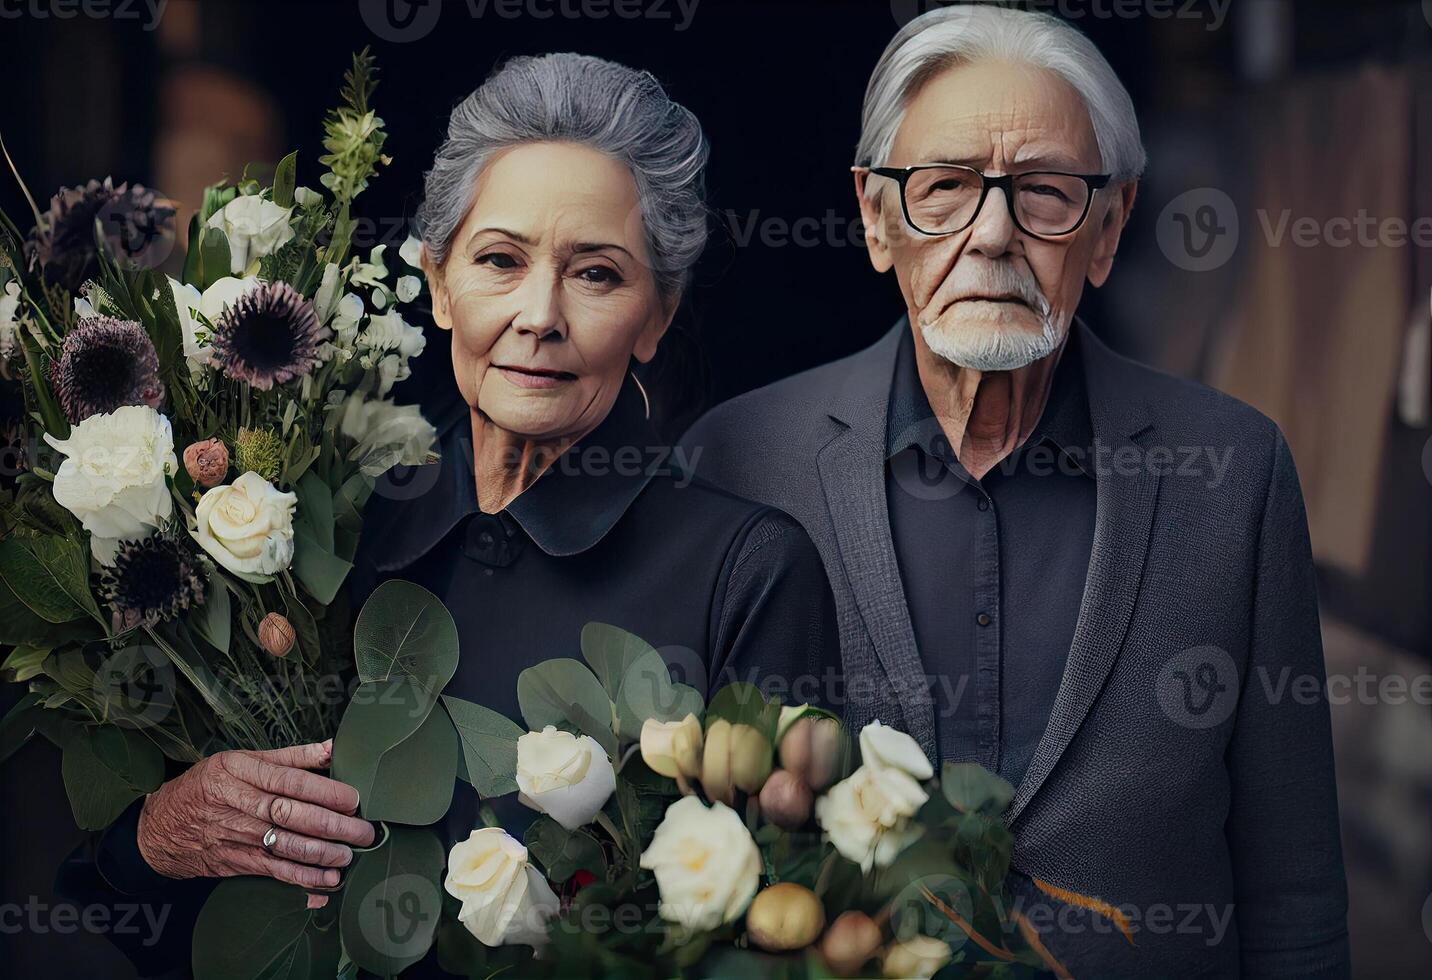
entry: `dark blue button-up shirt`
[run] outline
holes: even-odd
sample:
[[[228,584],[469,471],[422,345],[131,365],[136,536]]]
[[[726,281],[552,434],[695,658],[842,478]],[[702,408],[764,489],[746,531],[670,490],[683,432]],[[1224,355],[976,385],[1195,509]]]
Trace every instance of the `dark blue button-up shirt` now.
[[[933,688],[941,759],[977,762],[1017,785],[1042,738],[1060,685],[1079,612],[1092,545],[1096,506],[1091,424],[1077,334],[1072,331],[1055,370],[1048,399],[1031,437],[979,481],[959,463],[930,407],[918,376],[912,335],[905,335],[897,360],[887,423],[887,498],[892,535],[917,645]]]

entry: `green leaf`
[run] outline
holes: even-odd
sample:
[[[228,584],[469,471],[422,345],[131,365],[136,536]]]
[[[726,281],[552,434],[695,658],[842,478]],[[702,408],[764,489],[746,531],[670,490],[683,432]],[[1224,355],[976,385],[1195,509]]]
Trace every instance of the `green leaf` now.
[[[549,725],[560,727],[570,724],[601,742],[609,755],[614,755],[617,745],[612,731],[613,705],[594,674],[582,662],[568,658],[558,658],[540,663],[525,669],[519,675],[517,689],[520,710],[530,730],[539,731]]]
[[[489,708],[445,694],[442,701],[461,739],[468,780],[483,797],[493,797],[515,792],[517,788],[515,777],[518,740],[525,732],[509,718]]]
[[[441,914],[443,893],[440,882],[445,856],[443,846],[431,831],[395,825],[388,842],[377,850],[359,854],[348,871],[339,918],[339,929],[344,950],[357,966],[383,977],[392,977],[422,958],[430,948]]]
[[[190,617],[195,631],[220,653],[228,653],[231,637],[231,606],[228,588],[216,571],[210,577],[206,591],[205,603]]]
[[[293,573],[312,596],[325,605],[332,603],[352,567],[352,563],[339,558],[326,549],[301,525],[295,523]]]
[[[323,550],[332,553],[334,548],[334,503],[333,496],[326,482],[314,472],[310,471],[303,474],[294,488],[298,501],[298,518],[307,526],[315,541]]]
[[[297,151],[292,151],[277,164],[272,189],[272,202],[280,207],[288,208],[294,204],[294,192],[296,184],[296,161]]]
[[[715,694],[706,710],[705,719],[706,728],[719,717],[733,724],[745,724],[760,730],[775,745],[781,707],[778,701],[767,699],[756,685],[745,682],[737,682],[724,687]]]
[[[365,819],[401,824],[427,825],[442,819],[451,805],[455,785],[459,748],[457,735],[446,711],[432,710],[416,732],[382,755],[365,799],[362,795]]]
[[[164,755],[153,743],[136,732],[111,726],[81,728],[65,745],[62,758],[62,775],[77,824],[83,830],[99,830],[108,826],[139,796],[157,789],[164,779]]]
[[[550,816],[542,815],[530,825],[524,835],[524,843],[546,872],[547,878],[554,882],[565,882],[579,870],[585,869],[601,878],[606,874],[605,856],[598,841],[583,831],[568,831]]]
[[[390,580],[379,585],[365,603],[357,618],[354,629],[355,658],[360,678],[365,681],[380,681],[403,676],[412,677],[433,704],[454,674],[458,662],[459,642],[456,626],[451,615],[436,596],[420,586],[401,580]]]
[[[221,880],[207,899],[195,925],[192,942],[192,966],[195,980],[307,980],[336,974],[338,951],[331,924],[323,927],[333,916],[329,910],[307,910],[305,890],[267,877],[235,877]]]
[[[650,644],[630,632],[608,624],[591,622],[582,629],[580,643],[583,656],[612,700],[617,701],[622,682],[631,666],[644,654],[656,651]]]
[[[193,238],[186,259],[186,281],[202,292],[219,279],[231,275],[230,267],[231,255],[227,237],[221,229],[199,224],[197,243]]]
[[[962,813],[1000,814],[1013,798],[1014,788],[1010,783],[975,763],[945,762],[941,774],[941,788],[944,796],[954,808]]]
[[[703,700],[699,692],[687,685],[673,682],[667,665],[659,653],[653,649],[639,655],[624,674],[619,692],[615,700],[619,734],[625,739],[639,739],[643,721],[652,718],[661,721],[678,721],[691,714],[701,717],[704,710]]]
[[[319,630],[313,615],[299,597],[284,593],[283,598],[286,615],[295,629],[296,639],[303,662],[311,666],[317,664],[321,655]]]
[[[389,681],[367,681],[360,683],[344,713],[334,740],[331,770],[332,777],[358,789],[363,816],[367,817],[373,782],[384,754],[411,736],[423,725],[432,709],[432,703],[413,678],[399,677]]]
[[[24,645],[18,645],[0,666],[0,681],[17,682],[24,682],[43,673],[42,664],[50,652],[48,648]]]
[[[103,620],[88,583],[88,558],[80,541],[54,536],[31,537],[12,536],[0,542],[0,575],[19,600],[34,613],[51,623],[65,623],[88,614],[103,626]]]
[[[2,763],[27,742],[37,729],[36,725],[41,712],[45,711],[39,694],[31,692],[21,697],[0,720],[0,763]]]

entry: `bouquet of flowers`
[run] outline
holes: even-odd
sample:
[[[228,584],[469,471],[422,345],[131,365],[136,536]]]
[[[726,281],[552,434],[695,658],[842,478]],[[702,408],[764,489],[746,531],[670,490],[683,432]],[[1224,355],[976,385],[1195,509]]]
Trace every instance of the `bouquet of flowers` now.
[[[192,959],[198,980],[250,980],[260,977],[396,976],[435,950],[441,968],[458,976],[655,977],[723,975],[799,977],[1065,974],[1005,894],[1012,838],[999,817],[1014,792],[1008,783],[973,764],[946,764],[938,774],[911,736],[874,721],[852,741],[835,715],[808,705],[782,706],[745,682],[721,688],[707,703],[694,688],[674,682],[658,650],[620,628],[592,622],[580,634],[581,659],[553,659],[523,671],[517,684],[523,724],[444,691],[459,662],[457,629],[437,598],[414,584],[394,580],[379,586],[357,617],[354,640],[360,685],[334,740],[333,775],[360,788],[361,815],[382,825],[376,846],[357,854],[336,901],[308,910],[302,890],[265,879],[227,879],[210,898],[197,925]],[[537,814],[518,841],[484,802],[480,825],[449,850],[431,826],[449,811],[458,778],[487,800],[512,794]]]
[[[363,51],[346,74],[341,103],[326,119],[320,191],[298,184],[297,153],[284,157],[266,184],[248,174],[207,188],[191,224],[179,279],[156,268],[174,247],[175,205],[141,186],[95,181],[57,194],[27,235],[0,214],[0,362],[6,377],[21,383],[28,415],[12,435],[27,451],[21,474],[0,495],[0,644],[13,646],[0,672],[30,689],[4,720],[0,759],[38,730],[62,748],[64,781],[79,827],[100,829],[163,779],[165,757],[188,763],[220,749],[274,747],[327,738],[335,731],[347,691],[322,686],[348,668],[349,614],[340,591],[358,543],[365,503],[388,468],[429,461],[435,433],[415,408],[396,406],[389,394],[424,345],[424,334],[397,311],[423,287],[415,273],[390,277],[380,244],[364,261],[350,256],[354,201],[382,164],[385,132],[369,103],[376,83],[373,60]]]

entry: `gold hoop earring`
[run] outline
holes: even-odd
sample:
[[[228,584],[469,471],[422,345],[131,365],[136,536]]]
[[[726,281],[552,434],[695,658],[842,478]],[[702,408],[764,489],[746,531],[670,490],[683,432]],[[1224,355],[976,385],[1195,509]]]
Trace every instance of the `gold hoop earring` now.
[[[646,420],[650,420],[651,414],[649,398],[645,389],[633,370],[629,374],[637,387],[643,399]]]

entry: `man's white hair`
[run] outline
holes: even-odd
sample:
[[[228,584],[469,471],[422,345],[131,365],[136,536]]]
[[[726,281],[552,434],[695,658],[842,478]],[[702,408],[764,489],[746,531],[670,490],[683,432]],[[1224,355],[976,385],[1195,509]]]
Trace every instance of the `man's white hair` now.
[[[1087,107],[1100,152],[1102,168],[1117,180],[1138,178],[1147,162],[1131,97],[1099,50],[1079,31],[1051,14],[979,4],[963,4],[934,9],[910,21],[890,41],[871,75],[863,102],[861,135],[854,160],[858,166],[885,166],[910,99],[926,81],[945,68],[988,57],[1030,64],[1054,72],[1073,87]],[[866,195],[872,198],[887,181],[868,181]]]

